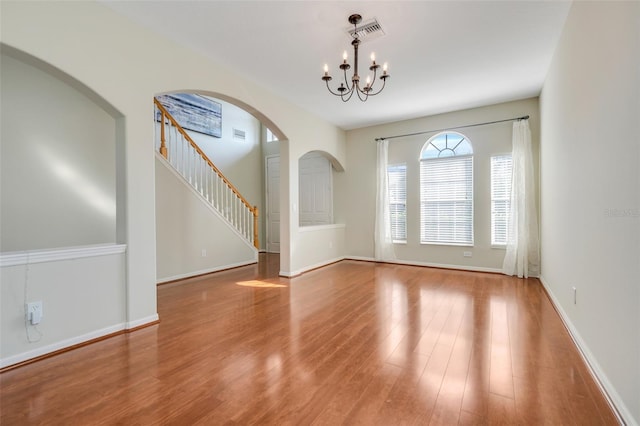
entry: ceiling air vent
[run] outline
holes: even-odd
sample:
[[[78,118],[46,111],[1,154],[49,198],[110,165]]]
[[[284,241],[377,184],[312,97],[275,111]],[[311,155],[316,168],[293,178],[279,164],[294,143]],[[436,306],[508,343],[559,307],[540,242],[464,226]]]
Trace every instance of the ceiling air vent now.
[[[234,139],[245,140],[246,138],[246,132],[242,130],[236,129],[234,127],[233,132],[233,137]]]
[[[358,26],[357,29],[351,28],[347,32],[353,37],[356,32],[361,42],[366,42],[386,35],[380,24],[376,19],[372,19]]]

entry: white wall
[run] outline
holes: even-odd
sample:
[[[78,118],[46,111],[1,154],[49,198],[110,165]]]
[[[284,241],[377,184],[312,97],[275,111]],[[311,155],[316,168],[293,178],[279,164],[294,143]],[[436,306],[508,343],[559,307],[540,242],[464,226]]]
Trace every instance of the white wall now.
[[[0,275],[0,367],[10,365],[87,340],[118,331],[126,328],[125,289],[125,246],[100,245],[77,248],[37,250],[10,255],[0,255],[1,270]],[[43,301],[43,321],[37,326],[32,326],[26,321],[24,309],[25,302]]]
[[[116,242],[116,190],[115,119],[84,95],[66,83],[47,73],[2,53],[0,76],[2,88],[0,114],[1,127],[0,148],[0,204],[3,227],[0,236],[0,251],[5,252]]]
[[[344,224],[333,224],[331,225],[307,226],[299,228],[299,237],[297,243],[296,248],[304,258],[304,263],[305,267],[298,270],[292,271],[292,275],[298,275],[308,270],[341,260],[345,257],[345,240],[346,228]]]
[[[281,155],[280,171],[281,175],[281,239],[290,241],[289,247],[281,246],[281,275],[291,276],[323,263],[330,262],[337,257],[345,257],[346,251],[340,245],[336,246],[319,261],[313,245],[306,244],[307,240],[306,236],[300,233],[298,212],[299,180],[299,158],[310,151],[322,151],[333,157],[332,162],[336,168],[347,170],[347,157],[344,131],[334,128],[322,133],[310,134],[298,143],[294,144],[289,141],[280,141]],[[283,221],[283,217],[288,217],[287,222]],[[338,193],[334,190],[334,196]]]
[[[574,2],[552,62],[541,96],[541,227],[542,279],[628,424],[638,424],[640,420],[640,147],[638,140],[640,133],[640,2]],[[572,286],[577,287],[577,304],[573,303]]]
[[[474,247],[463,247],[420,244],[419,221],[420,207],[419,158],[422,147],[436,132],[423,135],[394,139],[389,141],[389,164],[407,163],[407,244],[394,244],[397,257],[399,261],[493,271],[501,269],[505,251],[501,249],[491,248],[490,229],[490,156],[511,153],[512,133],[512,122],[459,129],[471,141],[474,151]],[[539,132],[538,102],[536,98],[438,115],[349,131],[347,135],[347,153],[351,166],[336,184],[347,187],[338,204],[346,206],[346,227],[347,255],[354,257],[374,258],[373,231],[375,219],[376,163],[376,145],[375,138],[426,131],[529,115],[535,161],[537,165]],[[463,257],[463,251],[472,251],[472,258]]]
[[[116,155],[123,160],[117,162],[118,210],[123,212],[122,229],[119,225],[117,242],[126,242],[126,301],[111,307],[118,310],[124,305],[128,324],[138,324],[156,317],[155,166],[153,112],[153,95],[173,91],[195,91],[237,104],[274,130],[281,139],[281,203],[282,239],[281,268],[283,272],[304,268],[304,261],[291,247],[297,240],[297,215],[291,215],[291,210],[297,203],[297,179],[288,179],[290,173],[297,177],[297,159],[309,150],[323,149],[346,165],[345,136],[343,131],[295,107],[270,91],[242,78],[227,68],[163,38],[161,34],[139,27],[100,4],[93,2],[45,1],[21,2],[4,1],[0,16],[1,44],[29,56],[37,58],[86,86],[121,114],[121,119],[116,120]]]
[[[253,247],[238,235],[212,207],[202,200],[201,196],[163,159],[156,157],[156,164],[156,209],[157,245],[156,249],[157,273],[158,283],[210,272],[230,267],[248,264],[257,262],[257,253]]]

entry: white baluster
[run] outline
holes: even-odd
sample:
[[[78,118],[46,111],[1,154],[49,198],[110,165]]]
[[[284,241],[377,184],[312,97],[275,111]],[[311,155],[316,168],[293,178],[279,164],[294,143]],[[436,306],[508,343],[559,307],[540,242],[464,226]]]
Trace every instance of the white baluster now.
[[[220,181],[219,177],[216,172],[215,183],[216,181],[216,192],[215,196],[216,200],[216,209],[220,212],[222,213],[221,205],[220,192]]]
[[[200,168],[198,176],[199,176],[200,192],[204,198],[205,196],[206,198],[206,193],[204,187],[204,162],[205,164],[204,160],[201,155],[200,158]]]
[[[189,165],[190,171],[190,181],[193,187],[197,189],[196,186],[195,180],[196,176],[195,174],[196,164],[196,155],[195,151],[191,145],[189,143],[190,153]]]
[[[203,177],[204,171],[204,160],[201,155],[200,158],[200,168],[198,176],[199,176],[200,193],[201,193],[204,198],[206,194],[204,187],[204,181]]]
[[[176,135],[176,142],[178,146],[179,155],[178,162],[178,166],[177,168],[179,172],[183,177],[185,176],[184,169],[184,152],[185,148],[183,143],[182,142],[181,138]]]
[[[245,208],[244,203],[241,203],[240,218],[240,233],[245,237],[246,237],[245,232]]]
[[[236,227],[236,223],[237,205],[237,198],[234,193],[234,197],[232,199],[232,223],[234,227]]]
[[[234,227],[238,228],[239,222],[238,224],[239,203],[239,199],[236,195],[234,206],[235,204],[234,221]]]
[[[210,169],[207,163],[207,167],[205,169],[204,179],[205,183],[205,188],[206,198],[208,202],[209,200],[209,173]]]
[[[162,124],[166,126],[165,129],[165,133],[167,140],[168,151],[170,164],[175,168],[176,168],[175,157],[176,159],[176,152],[175,141],[173,137],[171,135],[171,126],[167,126],[166,124]]]
[[[244,231],[244,235],[248,240],[247,228],[248,230],[248,211],[246,206],[243,206],[244,216],[244,222],[243,227]]]
[[[182,167],[183,171],[183,175],[188,182],[188,167],[189,151],[189,147],[184,138],[182,135],[180,135],[181,145],[183,148],[183,163]]]
[[[227,206],[228,212],[227,217],[230,224],[233,224],[233,194],[229,187],[227,185],[226,189],[227,197]]]
[[[202,157],[197,152],[194,154],[196,157],[196,165],[195,182],[196,188],[201,195],[202,195],[201,177],[201,173],[202,165],[201,167]]]
[[[215,203],[215,205],[214,205],[217,210],[220,211],[220,208],[219,191],[218,189],[219,185],[217,172],[214,177],[215,189],[214,197]]]

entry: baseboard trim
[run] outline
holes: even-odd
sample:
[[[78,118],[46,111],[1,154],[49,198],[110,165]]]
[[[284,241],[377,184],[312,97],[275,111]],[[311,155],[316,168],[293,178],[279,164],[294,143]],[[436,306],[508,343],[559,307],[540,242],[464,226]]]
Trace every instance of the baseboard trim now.
[[[189,278],[194,278],[200,276],[206,275],[211,273],[224,271],[254,264],[258,263],[257,259],[253,260],[240,262],[233,264],[216,267],[192,272],[173,276],[160,279],[156,281],[157,285],[167,284]]]
[[[127,322],[126,324],[125,331],[130,332],[135,331],[149,326],[154,325],[159,323],[159,316],[156,312],[156,314],[149,316],[136,320]]]
[[[378,261],[371,257],[355,256],[347,256],[343,259],[349,260],[364,261],[368,262],[383,263],[404,265],[413,266],[428,267],[433,268],[454,270],[489,273],[500,274],[502,273],[501,269],[493,268],[471,266],[457,265],[442,264],[418,261],[398,260]]]
[[[638,426],[630,412],[602,369],[597,360],[561,305],[553,293],[545,278],[540,274],[539,279],[547,296],[561,319],[572,340],[576,346],[590,373],[597,384],[612,410],[621,424],[632,426]]]
[[[322,267],[345,260],[351,260],[378,263],[383,263],[434,268],[442,269],[466,271],[498,274],[502,274],[502,269],[481,267],[441,264],[426,262],[401,260],[385,261],[380,261],[373,259],[375,258],[360,256],[343,256],[308,266],[292,272],[288,271],[280,271],[278,275],[288,278],[292,278]]]
[[[288,278],[292,278],[303,274],[307,272],[327,266],[341,261],[345,259],[345,257],[339,257],[329,260],[310,265],[292,272],[284,271],[280,271],[279,274],[280,276]]]
[[[49,345],[0,360],[0,373],[11,370],[43,360],[66,352],[111,338],[122,334],[135,332],[139,330],[160,323],[159,318],[157,314],[142,319],[130,322],[118,324],[55,343]]]

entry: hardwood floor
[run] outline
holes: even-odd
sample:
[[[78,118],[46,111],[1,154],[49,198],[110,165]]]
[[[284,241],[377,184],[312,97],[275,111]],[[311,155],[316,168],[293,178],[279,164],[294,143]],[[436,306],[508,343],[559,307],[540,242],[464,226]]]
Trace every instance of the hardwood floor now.
[[[51,424],[76,425],[99,424],[255,424],[472,425],[495,424],[605,425],[618,424],[537,280],[521,280],[499,275],[351,261],[343,261],[290,280],[278,277],[278,256],[262,256],[260,264],[160,286],[157,293],[161,324],[80,348],[0,375],[1,425]]]

